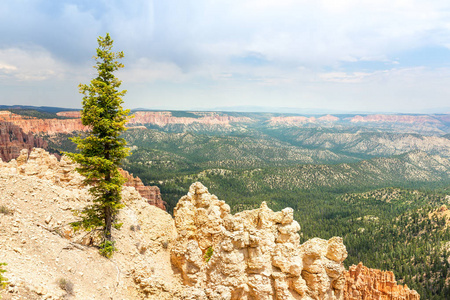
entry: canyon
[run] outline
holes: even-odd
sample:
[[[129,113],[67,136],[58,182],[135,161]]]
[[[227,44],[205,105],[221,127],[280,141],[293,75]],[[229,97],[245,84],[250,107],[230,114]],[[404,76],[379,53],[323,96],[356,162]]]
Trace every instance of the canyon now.
[[[96,249],[96,239],[72,230],[70,223],[77,219],[71,211],[80,209],[92,201],[80,175],[75,170],[75,164],[63,156],[60,161],[42,149],[35,149],[30,153],[24,149],[16,160],[0,163],[0,204],[3,210],[0,220],[0,261],[9,263],[6,267],[9,283],[6,290],[0,291],[5,299],[62,299],[69,297],[76,299],[96,298],[157,299],[316,299],[370,299],[385,295],[400,295],[394,299],[417,300],[419,296],[405,287],[396,285],[392,272],[377,272],[358,265],[346,272],[342,264],[348,254],[341,238],[335,237],[328,240],[315,238],[300,244],[300,227],[293,217],[293,211],[290,207],[274,213],[264,201],[259,208],[232,214],[226,202],[209,193],[207,188],[199,182],[192,184],[186,196],[181,198],[174,213],[174,218],[162,210],[151,205],[132,186],[124,187],[122,197],[125,205],[118,217],[123,224],[122,229],[113,231],[118,251],[112,261],[100,256]],[[70,294],[56,282],[57,277],[70,280],[74,287]]]
[[[278,115],[262,114],[258,115],[242,113],[196,112],[147,111],[136,111],[132,113],[133,117],[128,120],[128,127],[135,127],[141,125],[152,125],[162,127],[178,125],[202,126],[217,126],[212,128],[228,127],[239,124],[246,125],[262,121],[270,126],[306,126],[310,124],[330,126],[343,125],[362,125],[390,129],[394,128],[403,132],[411,131],[420,133],[421,132],[435,135],[449,133],[450,115],[446,114],[438,115],[389,115],[385,114],[345,116],[347,115],[301,116]],[[81,115],[79,111],[61,111],[56,114],[60,119],[42,119],[22,116],[8,111],[0,111],[0,121],[10,122],[22,128],[25,133],[41,133],[50,135],[58,133],[68,133],[76,131],[87,131],[86,127],[81,124]]]

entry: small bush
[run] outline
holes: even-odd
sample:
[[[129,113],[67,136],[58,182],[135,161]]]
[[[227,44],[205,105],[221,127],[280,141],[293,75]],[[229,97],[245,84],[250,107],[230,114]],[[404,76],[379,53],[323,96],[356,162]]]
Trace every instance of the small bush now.
[[[114,252],[117,250],[114,245],[116,243],[112,241],[105,240],[104,242],[99,245],[99,251],[101,255],[107,258],[111,258]]]
[[[213,248],[211,247],[209,247],[205,253],[204,256],[205,261],[208,262],[209,262],[209,261],[211,258],[213,254]]]
[[[7,277],[6,279],[3,275],[6,271],[7,270],[3,269],[3,265],[4,266],[8,265],[5,263],[0,263],[0,289],[1,289],[5,288],[8,283]]]
[[[74,285],[71,281],[64,278],[60,278],[57,282],[58,286],[63,290],[67,292],[69,294],[73,294],[73,289]]]
[[[0,213],[2,214],[9,215],[13,215],[14,211],[3,205],[1,205],[0,208]]]

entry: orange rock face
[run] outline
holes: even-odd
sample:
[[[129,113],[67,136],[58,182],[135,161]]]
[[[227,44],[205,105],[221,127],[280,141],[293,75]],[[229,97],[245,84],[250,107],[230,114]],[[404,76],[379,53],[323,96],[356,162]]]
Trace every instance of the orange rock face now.
[[[47,142],[41,138],[37,137],[30,133],[26,133],[18,126],[8,122],[0,122],[0,158],[4,161],[8,161],[12,159],[16,159],[20,154],[21,149],[26,149],[30,152],[33,147],[47,148]]]
[[[146,198],[148,203],[152,205],[156,206],[166,211],[166,202],[162,200],[159,188],[156,186],[145,186],[139,177],[135,177],[131,174],[124,170],[121,170],[121,174],[127,179],[126,183],[123,185],[134,187],[140,194],[144,198]]]
[[[87,127],[83,126],[80,118],[74,119],[40,119],[32,117],[26,117],[12,113],[8,111],[0,111],[0,121],[9,122],[20,127],[25,133],[45,133],[50,135],[58,133],[70,133],[76,131],[86,131]]]
[[[349,300],[371,299],[388,300],[420,300],[420,295],[415,290],[411,290],[405,285],[397,285],[394,274],[389,271],[382,271],[365,267],[361,262],[357,266],[353,265],[345,273],[346,281],[344,291],[344,299]]]

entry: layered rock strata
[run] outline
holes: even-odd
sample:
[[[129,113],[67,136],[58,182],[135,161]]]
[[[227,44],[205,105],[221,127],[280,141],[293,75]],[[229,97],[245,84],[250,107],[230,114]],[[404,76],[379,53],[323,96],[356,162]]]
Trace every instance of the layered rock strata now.
[[[0,111],[0,121],[9,122],[20,127],[26,134],[30,133],[34,134],[41,133],[49,134],[50,135],[58,133],[70,133],[76,131],[86,131],[89,129],[81,124],[81,119],[77,118],[73,119],[40,119],[32,117],[26,117],[12,113],[8,111]]]
[[[191,186],[187,195],[181,198],[174,211],[174,218],[178,236],[171,250],[172,263],[181,270],[184,285],[191,287],[195,299],[343,299],[343,290],[345,282],[343,261],[348,255],[340,237],[334,237],[329,240],[315,238],[300,245],[299,225],[293,218],[293,211],[290,207],[274,213],[263,201],[259,209],[241,212],[234,215],[230,214],[230,208],[227,204],[208,192],[207,188],[197,182]]]
[[[166,210],[167,203],[162,200],[160,191],[159,187],[155,186],[145,186],[142,181],[139,177],[135,177],[128,172],[124,170],[120,170],[122,175],[126,178],[125,186],[130,186],[135,188],[139,192],[142,197],[146,199],[148,203],[164,210]]]
[[[8,161],[17,158],[20,154],[20,150],[25,148],[31,151],[32,147],[47,148],[47,142],[40,137],[36,137],[30,133],[25,133],[20,127],[9,122],[0,122],[0,158],[4,161]]]
[[[353,300],[368,299],[391,300],[420,300],[420,295],[414,290],[410,290],[407,285],[397,285],[394,274],[389,271],[382,271],[365,267],[361,262],[357,265],[352,265],[345,273],[346,283],[345,281],[344,299]]]
[[[244,117],[237,117],[225,115],[220,115],[213,112],[192,112],[193,115],[197,115],[197,117],[179,117],[173,116],[171,112],[167,111],[139,111],[132,114],[134,116],[128,122],[128,124],[152,124],[160,126],[165,126],[171,124],[189,124],[198,123],[210,125],[229,125],[230,123],[251,122],[250,118]],[[78,112],[68,111],[70,112],[58,112],[57,115],[60,116],[76,118],[80,118],[81,114]]]

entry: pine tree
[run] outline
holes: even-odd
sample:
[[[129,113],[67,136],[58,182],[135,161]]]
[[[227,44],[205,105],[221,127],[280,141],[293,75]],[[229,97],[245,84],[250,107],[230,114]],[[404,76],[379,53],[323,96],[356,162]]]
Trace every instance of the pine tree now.
[[[91,80],[90,84],[79,84],[79,90],[84,96],[82,101],[83,107],[81,114],[82,124],[88,127],[89,131],[85,137],[79,136],[71,140],[77,144],[80,153],[65,153],[81,166],[77,169],[79,173],[85,176],[85,184],[90,186],[90,193],[94,196],[93,204],[78,212],[81,220],[72,224],[75,229],[83,228],[90,231],[95,230],[101,231],[102,242],[100,246],[100,253],[109,258],[115,250],[111,232],[112,227],[119,228],[116,218],[118,212],[123,206],[121,202],[121,191],[124,180],[118,169],[122,159],[129,155],[125,140],[119,136],[126,130],[125,125],[129,111],[122,108],[122,97],[127,91],[117,91],[122,83],[112,73],[124,66],[116,60],[124,57],[123,52],[112,52],[113,41],[107,33],[106,36],[98,38],[97,54],[94,58],[98,61],[94,67],[98,72],[98,76]]]

